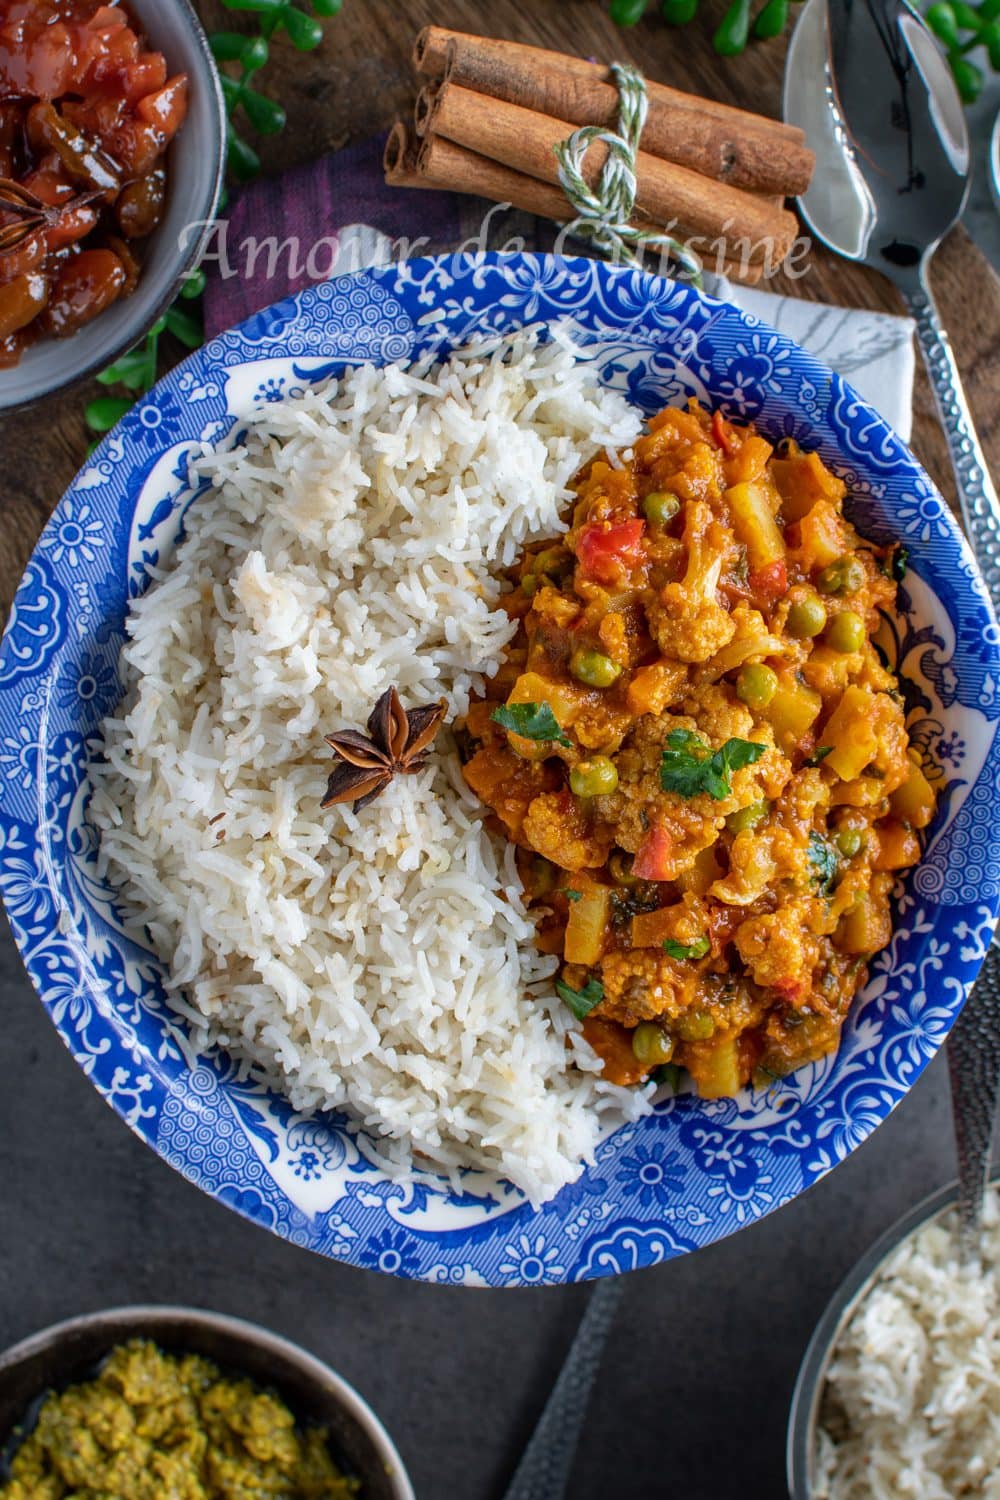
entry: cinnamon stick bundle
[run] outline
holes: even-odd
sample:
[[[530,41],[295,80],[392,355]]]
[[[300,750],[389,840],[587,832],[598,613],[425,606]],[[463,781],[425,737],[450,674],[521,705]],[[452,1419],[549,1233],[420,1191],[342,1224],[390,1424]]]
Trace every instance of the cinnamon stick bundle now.
[[[641,150],[636,155],[636,210],[643,220],[665,228],[677,238],[712,242],[723,235],[738,255],[753,265],[768,259],[777,264],[786,257],[798,230],[794,215],[757,196]],[[485,95],[447,80],[425,87],[417,101],[416,124],[419,136],[441,136],[468,150],[546,183],[558,185],[558,163],[553,149],[573,132],[573,123]],[[603,142],[594,142],[585,155],[582,174],[590,185],[596,184],[609,151]],[[561,217],[569,217],[565,205]]]
[[[387,140],[384,157],[385,181],[395,186],[467,193],[483,197],[498,203],[507,203],[527,213],[564,223],[571,211],[562,190],[467,149],[443,137],[431,134],[417,142],[404,122],[397,120]],[[755,264],[713,256],[710,260],[710,268],[748,284],[754,284],[761,279],[765,268],[763,261]],[[637,227],[649,229],[656,226],[638,216],[632,221]]]
[[[642,137],[642,151],[734,187],[791,197],[806,191],[814,165],[814,155],[805,145],[802,130],[717,102],[698,98],[647,79],[648,114]],[[415,67],[427,75],[574,125],[616,125],[620,98],[608,69],[597,63],[509,41],[478,37],[430,25],[419,34],[414,49]]]

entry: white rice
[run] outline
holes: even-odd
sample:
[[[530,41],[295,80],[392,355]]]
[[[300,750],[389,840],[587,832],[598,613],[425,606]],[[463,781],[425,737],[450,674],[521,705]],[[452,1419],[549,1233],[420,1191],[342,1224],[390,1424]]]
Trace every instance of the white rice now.
[[[526,538],[557,532],[570,477],[595,450],[633,442],[640,420],[623,399],[599,386],[594,368],[562,334],[543,346],[532,331],[461,352],[441,366],[360,368],[305,394],[265,408],[239,447],[198,460],[214,487],[193,506],[173,562],[131,609],[123,658],[127,696],[103,726],[104,758],[93,765],[90,817],[101,832],[101,870],[120,891],[135,935],[146,933],[168,968],[170,993],[200,1049],[219,1043],[303,1112],[342,1107],[377,1138],[379,1156],[394,1173],[410,1169],[415,1153],[446,1173],[473,1166],[499,1172],[539,1202],[575,1178],[607,1126],[646,1111],[642,1094],[609,1086],[551,983],[557,961],[537,954],[510,847],[487,834],[446,729],[421,774],[399,778],[357,817],[347,805],[319,810],[334,761],[323,735],[363,724],[379,694],[395,682],[406,706],[446,697],[448,721],[464,713],[513,634],[495,573],[513,561]]]
[[[995,1189],[988,1193],[979,1265],[963,1265],[958,1255],[955,1214],[949,1214],[905,1241],[892,1255],[874,1287],[857,1308],[837,1344],[828,1373],[818,1445],[815,1500],[947,1500],[970,1496],[1000,1500],[1000,1196]]]

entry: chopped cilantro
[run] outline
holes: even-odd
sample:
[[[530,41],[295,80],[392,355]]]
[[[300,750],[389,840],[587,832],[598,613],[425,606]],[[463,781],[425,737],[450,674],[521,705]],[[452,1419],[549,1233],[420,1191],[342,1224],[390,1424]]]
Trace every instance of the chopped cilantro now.
[[[832,753],[834,746],[818,746],[804,761],[804,765],[812,767],[817,766],[821,763]]]
[[[568,901],[575,903],[580,900],[582,896],[582,892],[571,888],[561,888],[560,893],[564,895]]]
[[[553,741],[566,747],[571,747],[572,742],[563,732],[549,704],[528,703],[501,705],[492,712],[491,719],[507,731],[533,741]]]
[[[809,835],[808,859],[814,867],[814,877],[820,894],[829,895],[835,883],[839,868],[838,856],[830,843],[819,833],[812,831]]]
[[[689,730],[674,730],[668,735],[660,766],[660,783],[663,790],[688,798],[704,793],[719,801],[731,794],[730,773],[756,762],[765,752],[766,745],[737,738],[728,739],[719,750],[710,754],[704,741]]]
[[[577,1019],[583,1020],[589,1013],[604,998],[604,990],[602,982],[590,976],[582,990],[577,991],[561,979],[556,980],[556,990],[560,997],[569,1007]]]
[[[703,935],[693,943],[686,945],[669,938],[663,941],[663,948],[670,957],[680,960],[695,960],[704,957],[710,950],[710,940]]]

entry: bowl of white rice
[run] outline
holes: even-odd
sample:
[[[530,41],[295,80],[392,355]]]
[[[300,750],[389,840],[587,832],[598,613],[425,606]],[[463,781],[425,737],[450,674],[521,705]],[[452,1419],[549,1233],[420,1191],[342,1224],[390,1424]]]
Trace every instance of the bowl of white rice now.
[[[943,1041],[977,972],[1000,908],[998,633],[981,582],[947,507],[903,443],[843,380],[781,334],[689,287],[597,262],[539,255],[456,255],[380,267],[308,289],[209,342],[143,398],[94,452],[52,515],[25,573],[0,650],[0,888],[13,933],[44,1007],[89,1081],[163,1159],[224,1204],[294,1243],[362,1267],[443,1284],[537,1286],[617,1274],[691,1252],[786,1204],[851,1153],[906,1094]],[[729,1099],[611,1084],[555,985],[556,959],[538,948],[510,843],[496,839],[463,776],[455,724],[499,666],[516,627],[503,607],[504,572],[527,542],[560,534],[574,474],[597,453],[627,453],[648,416],[692,399],[813,450],[849,483],[852,521],[877,546],[906,542],[911,560],[883,646],[905,699],[911,740],[935,779],[939,810],[920,863],[897,885],[892,942],[878,954],[844,1025],[840,1050]],[[326,735],[355,731],[393,685],[407,707],[445,702],[445,723],[427,758],[387,786],[372,809],[322,808],[332,761]]]
[[[943,1188],[911,1210],[876,1242],[844,1280],[817,1326],[804,1357],[793,1396],[788,1431],[787,1465],[790,1500],[995,1500],[1000,1494],[1000,1181],[987,1190],[978,1254],[964,1258],[959,1245],[955,1184]]]

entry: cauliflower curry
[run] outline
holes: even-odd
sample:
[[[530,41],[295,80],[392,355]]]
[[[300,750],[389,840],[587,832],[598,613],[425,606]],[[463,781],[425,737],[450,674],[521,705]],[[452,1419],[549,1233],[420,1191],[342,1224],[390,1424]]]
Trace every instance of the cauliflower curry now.
[[[920,858],[918,832],[932,821],[935,795],[908,740],[901,695],[871,641],[881,613],[893,606],[899,554],[864,542],[843,514],[845,487],[817,457],[788,441],[779,446],[692,403],[689,410],[664,409],[624,458],[598,457],[578,477],[569,530],[555,541],[530,546],[514,571],[515,590],[504,602],[520,626],[485,699],[470,707],[465,778],[518,849],[521,874],[542,949],[565,960],[558,988],[615,1083],[639,1082],[666,1064],[685,1066],[704,1097],[731,1096],[749,1081],[776,1078],[834,1049],[869,959],[891,939],[890,895],[897,873]]]

